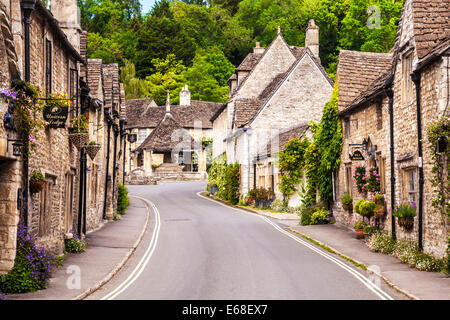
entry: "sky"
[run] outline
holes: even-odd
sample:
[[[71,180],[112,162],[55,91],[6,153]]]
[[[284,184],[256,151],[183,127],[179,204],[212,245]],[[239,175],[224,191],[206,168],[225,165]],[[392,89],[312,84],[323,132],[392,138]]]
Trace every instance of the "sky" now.
[[[151,9],[156,1],[157,0],[140,0],[140,1],[142,5],[142,11],[144,14],[151,10]]]

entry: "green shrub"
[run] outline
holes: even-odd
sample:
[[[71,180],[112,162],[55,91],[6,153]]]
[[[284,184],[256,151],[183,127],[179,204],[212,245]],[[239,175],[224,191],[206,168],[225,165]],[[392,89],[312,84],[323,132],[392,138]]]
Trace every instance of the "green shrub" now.
[[[86,245],[84,241],[80,240],[78,236],[75,233],[73,239],[69,239],[65,240],[65,251],[69,253],[80,253],[84,251],[86,247]]]
[[[300,223],[302,225],[324,224],[329,223],[329,212],[322,206],[318,205],[314,205],[307,208],[302,208],[300,215],[301,216]]]
[[[341,203],[344,205],[351,205],[353,201],[352,197],[349,193],[345,193],[343,197],[341,199]]]
[[[325,224],[329,223],[329,211],[327,210],[323,207],[319,207],[312,213],[311,218],[311,224]]]
[[[240,196],[239,191],[239,182],[240,176],[238,163],[230,164],[226,164],[226,158],[224,157],[221,159],[215,159],[212,164],[210,169],[208,178],[210,183],[215,182],[218,188],[218,191],[215,195],[219,198],[230,202],[233,204],[238,204]]]
[[[380,252],[386,254],[391,254],[395,251],[396,242],[393,238],[385,234],[381,233],[376,233],[378,234],[374,234],[370,237],[366,243],[370,249],[376,252]]]
[[[361,220],[359,220],[355,222],[354,227],[355,230],[363,230],[364,228],[367,224],[367,223]]]
[[[368,200],[364,200],[359,206],[359,214],[362,216],[370,219],[374,214],[374,212],[376,205],[373,201]]]
[[[118,190],[117,209],[117,213],[120,214],[125,214],[127,209],[129,205],[128,191],[126,187],[121,184],[119,184],[118,186]]]
[[[365,200],[363,199],[361,199],[357,201],[354,206],[354,209],[356,213],[360,214],[360,206]]]

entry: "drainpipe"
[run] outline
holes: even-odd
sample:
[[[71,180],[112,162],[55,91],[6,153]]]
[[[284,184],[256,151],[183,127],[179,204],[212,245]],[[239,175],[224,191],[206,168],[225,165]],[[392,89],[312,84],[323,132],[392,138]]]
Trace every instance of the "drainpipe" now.
[[[423,250],[423,193],[424,178],[423,169],[423,159],[422,136],[421,109],[421,72],[417,70],[413,72],[411,76],[416,88],[416,102],[417,124],[418,150],[418,155],[419,161],[418,165],[419,171],[419,187],[418,218],[418,246],[419,250]]]
[[[113,175],[112,180],[113,178],[112,185],[112,201],[114,207],[115,193],[115,185],[116,169],[116,165],[117,145],[117,141],[119,133],[119,129],[117,124],[115,124],[113,125],[114,131],[114,144],[113,161],[113,165],[112,167],[113,171]]]
[[[77,231],[79,236],[81,237],[81,233],[86,234],[86,179],[87,159],[86,152],[84,146],[80,150],[80,162],[79,195],[78,218],[78,226]],[[87,112],[86,107],[86,103],[89,93],[89,89],[85,82],[81,81],[80,104],[80,114],[84,114]]]
[[[390,122],[390,152],[391,184],[391,221],[392,237],[395,241],[396,237],[396,232],[395,217],[393,216],[395,201],[395,172],[394,149],[394,126],[393,103],[393,96],[394,94],[391,86],[385,92],[389,99],[388,106]]]
[[[25,82],[28,83],[30,82],[30,35],[31,15],[35,8],[35,4],[36,0],[21,0],[20,4],[22,9],[24,28],[24,39],[25,63],[24,67],[25,71]],[[29,159],[28,161],[29,153],[29,139],[28,135],[23,136],[24,150],[23,166],[24,176],[23,204],[23,221],[25,226],[28,226],[28,207],[29,171]]]
[[[106,220],[107,218],[106,214],[108,186],[109,165],[110,153],[110,135],[111,131],[112,121],[110,113],[110,109],[106,108],[104,110],[104,115],[107,121],[107,153],[106,158],[105,179],[104,200],[103,215],[103,219]]]

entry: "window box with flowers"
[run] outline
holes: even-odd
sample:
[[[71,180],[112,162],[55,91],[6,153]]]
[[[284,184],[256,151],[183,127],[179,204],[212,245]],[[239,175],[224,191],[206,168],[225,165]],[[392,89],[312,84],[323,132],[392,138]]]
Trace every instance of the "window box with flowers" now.
[[[33,193],[37,193],[41,191],[44,188],[45,184],[45,180],[44,176],[41,172],[37,171],[33,171],[30,178],[29,184],[30,192]]]
[[[89,137],[88,128],[89,130],[89,116],[86,114],[82,114],[72,120],[73,127],[71,129],[70,127],[69,141],[72,143],[79,149],[83,147],[88,143]]]
[[[392,215],[398,218],[398,224],[402,227],[407,230],[411,230],[413,228],[414,224],[414,218],[416,214],[416,203],[413,201],[406,201],[399,204],[397,204],[394,208]]]
[[[90,141],[85,147],[87,153],[91,159],[92,160],[94,160],[95,157],[99,150],[100,150],[101,146],[102,145],[98,144],[94,141]]]

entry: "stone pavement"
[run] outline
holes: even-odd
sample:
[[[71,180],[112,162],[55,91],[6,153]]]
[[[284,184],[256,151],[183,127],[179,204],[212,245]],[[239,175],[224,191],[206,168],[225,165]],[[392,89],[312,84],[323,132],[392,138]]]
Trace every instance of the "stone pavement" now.
[[[410,267],[402,263],[396,258],[385,254],[372,252],[366,245],[363,240],[359,240],[355,238],[354,231],[340,226],[330,224],[328,225],[318,225],[304,226],[298,225],[289,227],[293,231],[309,237],[354,260],[367,266],[373,265],[378,266],[382,277],[392,286],[402,292],[408,294],[410,298],[422,299],[445,300],[450,300],[450,277],[440,273],[420,271]]]
[[[126,214],[121,216],[121,220],[107,223],[102,228],[87,234],[87,248],[83,253],[77,254],[67,254],[64,262],[64,266],[56,268],[51,278],[47,289],[25,294],[11,294],[7,295],[7,300],[67,300],[84,298],[84,296],[96,289],[109,279],[119,270],[132,254],[139,243],[147,225],[148,214],[148,210],[146,205],[143,201],[130,196],[130,204]],[[67,284],[74,275],[73,270],[80,270],[80,289],[69,289]]]

